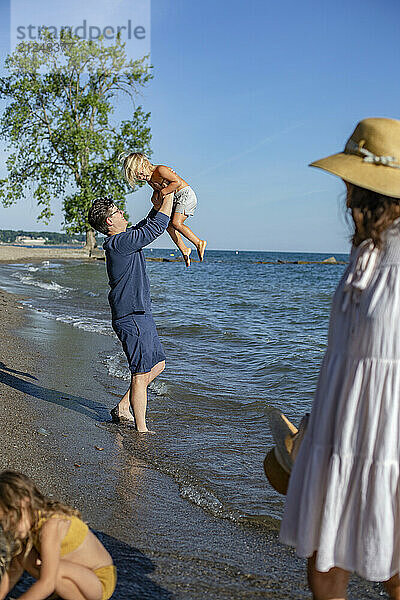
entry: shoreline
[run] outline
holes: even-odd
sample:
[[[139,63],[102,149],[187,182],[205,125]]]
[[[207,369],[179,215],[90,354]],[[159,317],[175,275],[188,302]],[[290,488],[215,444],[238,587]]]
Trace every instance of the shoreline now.
[[[275,573],[265,572],[265,556],[275,556],[275,563],[281,562],[281,548],[276,542],[276,531],[266,532],[262,528],[242,526],[216,517],[180,497],[178,485],[170,478],[125,450],[125,442],[129,443],[135,434],[132,430],[105,422],[115,398],[108,399],[109,407],[102,402],[104,391],[96,380],[87,381],[87,374],[82,366],[83,356],[77,354],[79,346],[71,342],[70,351],[82,370],[68,380],[58,367],[56,357],[46,354],[46,347],[52,344],[51,331],[44,331],[45,318],[24,307],[18,308],[21,298],[0,290],[0,309],[8,326],[0,334],[3,351],[0,373],[0,416],[3,420],[3,454],[2,469],[9,468],[21,471],[32,477],[42,491],[78,508],[89,525],[101,537],[116,563],[119,576],[117,589],[113,597],[119,600],[200,600],[208,598],[226,600],[288,597]],[[83,333],[63,323],[49,322],[49,326],[76,334],[78,342]],[[295,559],[303,593],[301,597],[306,598],[305,582],[299,560]],[[286,551],[288,573],[293,571],[292,552]],[[144,436],[136,441],[145,449],[150,440]],[[69,369],[69,358],[66,350],[63,369]],[[33,346],[30,332],[39,342]]]
[[[293,550],[279,544],[276,529],[242,525],[213,516],[182,498],[174,481],[128,451],[134,432],[128,428],[111,425],[108,421],[108,410],[116,402],[105,391],[95,376],[88,377],[92,363],[98,361],[96,352],[87,352],[97,334],[88,334],[62,323],[51,321],[19,304],[22,298],[0,290],[0,309],[6,327],[0,330],[0,340],[3,350],[0,374],[0,416],[3,420],[3,468],[17,469],[32,477],[42,491],[77,507],[108,548],[118,568],[118,586],[113,598],[120,600],[218,600],[309,598],[305,577],[305,561],[296,557]],[[377,586],[362,584],[356,579],[350,588],[350,598],[377,598]],[[52,348],[62,336],[68,341],[68,347],[62,347],[62,362]],[[144,456],[150,438],[136,438]]]

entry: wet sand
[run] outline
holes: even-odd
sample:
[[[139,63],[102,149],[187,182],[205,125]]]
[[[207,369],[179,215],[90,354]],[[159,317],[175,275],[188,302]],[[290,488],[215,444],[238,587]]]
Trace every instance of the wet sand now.
[[[278,543],[276,522],[267,527],[245,526],[215,517],[181,498],[175,482],[124,450],[124,444],[137,434],[128,428],[110,424],[108,410],[115,404],[116,398],[106,396],[93,368],[94,346],[99,336],[78,332],[68,325],[47,320],[30,310],[19,307],[18,298],[0,290],[0,311],[3,326],[0,330],[1,359],[0,370],[0,417],[2,421],[2,467],[20,470],[32,477],[43,491],[78,507],[91,527],[99,533],[115,560],[119,576],[118,587],[113,597],[120,600],[147,599],[260,599],[309,598],[305,577],[305,563]],[[353,580],[349,598],[377,598],[380,586]],[[143,435],[137,442],[145,449],[152,439]]]

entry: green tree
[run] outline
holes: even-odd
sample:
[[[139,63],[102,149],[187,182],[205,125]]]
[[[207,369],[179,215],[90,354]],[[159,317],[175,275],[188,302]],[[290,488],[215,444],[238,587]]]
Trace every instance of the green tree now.
[[[131,149],[149,154],[151,136],[148,122],[150,115],[134,102],[141,89],[152,77],[146,56],[140,60],[127,60],[124,44],[118,36],[113,45],[106,45],[103,39],[87,41],[64,31],[58,43],[47,30],[39,47],[35,42],[21,43],[5,60],[6,75],[0,78],[0,97],[8,102],[0,120],[0,136],[5,139],[10,153],[6,161],[8,176],[0,181],[0,196],[3,206],[9,206],[30,192],[41,209],[38,219],[47,223],[52,215],[52,202],[62,202],[64,217],[63,228],[69,233],[86,233],[86,248],[90,251],[96,244],[94,233],[87,220],[88,209],[95,197],[108,194],[120,208],[126,209],[125,197],[131,190],[123,178],[118,155]],[[133,113],[129,120],[118,121],[114,116],[114,109],[121,95],[129,97]]]

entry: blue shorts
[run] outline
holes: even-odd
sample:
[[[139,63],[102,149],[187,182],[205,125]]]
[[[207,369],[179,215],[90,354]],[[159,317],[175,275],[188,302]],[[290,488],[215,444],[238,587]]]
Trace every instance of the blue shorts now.
[[[135,313],[123,317],[113,322],[112,326],[122,344],[123,348],[128,360],[130,370],[132,374],[147,373],[158,363],[166,359],[161,343],[159,339],[155,323],[151,314],[141,314]]]

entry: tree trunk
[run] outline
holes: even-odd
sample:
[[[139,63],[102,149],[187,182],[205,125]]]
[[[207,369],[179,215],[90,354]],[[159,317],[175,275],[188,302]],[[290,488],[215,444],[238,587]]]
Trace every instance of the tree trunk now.
[[[84,248],[89,254],[89,257],[93,249],[97,247],[97,244],[94,231],[91,227],[90,229],[86,230],[86,242]]]

